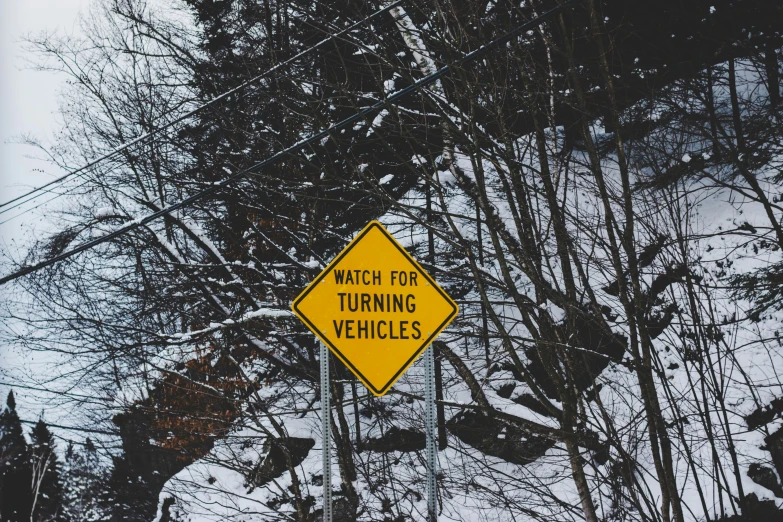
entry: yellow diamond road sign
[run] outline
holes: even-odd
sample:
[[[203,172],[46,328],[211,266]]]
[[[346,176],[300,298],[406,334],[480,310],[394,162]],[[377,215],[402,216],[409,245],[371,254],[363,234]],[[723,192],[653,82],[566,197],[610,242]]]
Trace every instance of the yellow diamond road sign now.
[[[384,395],[414,361],[454,318],[459,310],[456,304],[379,222],[373,221],[331,262],[293,302],[292,310],[376,396]]]

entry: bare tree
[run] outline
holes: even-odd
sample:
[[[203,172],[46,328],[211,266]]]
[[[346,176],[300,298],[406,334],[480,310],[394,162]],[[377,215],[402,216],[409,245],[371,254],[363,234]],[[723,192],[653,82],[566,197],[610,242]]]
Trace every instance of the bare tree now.
[[[138,517],[153,515],[161,488],[169,496],[160,509],[197,512],[216,519],[315,520],[321,502],[316,341],[287,312],[290,301],[367,220],[379,217],[461,305],[462,314],[437,342],[441,513],[448,520],[646,521],[757,520],[777,509],[748,491],[750,482],[783,493],[775,472],[780,389],[777,329],[780,222],[779,12],[760,1],[745,7],[663,4],[652,7],[589,1],[557,16],[393,105],[206,199],[19,283],[31,300],[15,317],[29,327],[16,340],[27,348],[62,354],[60,381],[99,391],[111,404],[84,402],[97,416],[113,411],[126,454],[123,466],[151,485],[150,503]],[[355,31],[160,135],[91,170],[69,188],[59,233],[33,246],[27,259],[44,258],[195,193],[399,90],[546,10],[548,3],[402,3]],[[64,164],[82,162],[141,135],[372,13],[374,6],[359,4],[347,11],[328,2],[188,2],[157,10],[130,0],[115,0],[91,21],[88,43],[42,39],[34,46],[74,79],[67,132],[53,157]],[[415,366],[385,398],[365,394],[342,365],[332,365],[333,429],[340,480],[337,510],[346,520],[420,520],[424,518],[422,372]],[[740,16],[752,17],[755,34],[727,29]],[[154,455],[146,467],[134,463],[133,454]],[[769,456],[758,450],[757,438],[766,438]]]

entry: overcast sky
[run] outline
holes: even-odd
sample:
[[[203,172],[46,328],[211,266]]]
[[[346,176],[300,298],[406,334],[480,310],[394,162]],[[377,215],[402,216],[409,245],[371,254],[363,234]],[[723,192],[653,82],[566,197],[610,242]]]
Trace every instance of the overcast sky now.
[[[51,73],[25,70],[23,39],[26,35],[47,31],[73,34],[78,32],[78,19],[80,11],[87,10],[92,0],[0,0],[0,202],[4,202],[62,174],[60,170],[50,164],[25,157],[37,153],[29,147],[13,143],[21,134],[30,134],[47,142],[60,126],[57,117],[58,93],[65,79]],[[14,242],[22,239],[26,227],[35,226],[40,214],[29,214],[0,226],[0,249],[15,249]],[[20,355],[0,344],[0,383],[8,378],[4,371],[19,369]],[[17,390],[20,399],[20,408],[23,417],[35,415],[30,410],[38,407],[25,400],[25,394]],[[37,361],[27,354],[26,366],[33,371],[43,361]],[[8,388],[0,385],[0,407],[3,407]],[[0,274],[6,274],[10,269],[0,258]],[[0,213],[0,222],[16,214],[16,212]],[[0,298],[13,287],[0,287]]]
[[[64,79],[55,74],[30,70],[24,59],[24,36],[48,31],[72,34],[78,31],[78,19],[80,11],[88,8],[91,0],[0,0],[0,201],[6,201],[63,173],[52,165],[25,157],[37,153],[30,147],[13,143],[20,135],[29,134],[45,140],[57,130],[59,124],[56,112],[58,104],[57,95]],[[19,227],[28,220],[26,216],[0,226],[0,244],[8,244],[10,240],[19,238]],[[0,215],[0,223],[16,213],[15,211]]]

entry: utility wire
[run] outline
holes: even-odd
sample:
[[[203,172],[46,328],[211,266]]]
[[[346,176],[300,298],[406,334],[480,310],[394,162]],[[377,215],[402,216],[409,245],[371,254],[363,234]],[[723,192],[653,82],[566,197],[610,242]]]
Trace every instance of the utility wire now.
[[[228,177],[193,195],[142,218],[137,218],[125,226],[103,236],[86,242],[79,246],[31,266],[25,267],[0,279],[1,285],[37,271],[136,229],[172,212],[185,207],[254,172],[278,161],[288,155],[299,151],[305,147],[320,140],[360,119],[366,118],[376,111],[402,98],[412,92],[421,89],[448,74],[455,68],[472,62],[484,55],[494,47],[504,44],[525,31],[538,26],[556,14],[577,3],[582,0],[569,0],[525,23],[458,59],[453,64],[445,66],[364,109],[346,118],[334,125],[292,145],[259,162]]]
[[[61,197],[88,183],[85,182],[78,186],[60,193],[57,193],[52,197],[36,205],[11,216],[0,222],[0,226],[4,225],[15,219],[35,210]],[[26,201],[5,210],[9,211],[12,210],[25,203]],[[31,200],[38,199],[36,198],[31,198]],[[44,193],[48,193],[52,191],[47,191]],[[0,211],[1,215],[4,211]]]
[[[129,148],[141,143],[154,136],[195,115],[201,111],[257,82],[262,79],[319,49],[331,41],[341,37],[372,20],[402,4],[404,0],[397,0],[389,5],[354,23],[336,33],[331,34],[313,46],[278,64],[233,88],[219,95],[172,120],[166,124],[136,138],[91,161],[84,165],[62,176],[31,190],[26,193],[0,204],[0,214],[10,211],[40,196],[39,192],[46,193],[42,191],[55,184],[60,183],[95,166],[104,161],[113,157]],[[4,208],[17,202],[19,202],[10,208]],[[19,214],[8,220],[19,216]]]
[[[56,424],[52,424],[44,421],[47,427],[51,427],[61,429],[72,431],[101,434],[108,435],[115,435],[115,436],[120,434],[119,430],[112,431],[89,428],[80,427],[72,426],[67,426]],[[40,421],[36,421],[24,420],[20,419],[21,424],[22,423],[34,425]]]
[[[0,382],[0,386],[5,386],[11,389],[15,389],[18,388],[27,390],[44,392],[50,394],[60,397],[64,397],[71,398],[75,397],[85,399],[107,401],[112,401],[113,399],[106,397],[97,397],[93,395],[87,395],[66,391],[55,391],[51,389],[37,387],[16,383]]]

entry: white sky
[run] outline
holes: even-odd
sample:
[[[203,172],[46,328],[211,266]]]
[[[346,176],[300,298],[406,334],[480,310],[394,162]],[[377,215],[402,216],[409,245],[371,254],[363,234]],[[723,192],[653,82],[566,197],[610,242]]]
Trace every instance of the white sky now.
[[[58,106],[57,97],[64,80],[53,73],[41,72],[25,69],[23,41],[24,35],[40,33],[44,31],[74,34],[78,32],[78,19],[80,11],[86,11],[92,0],[0,0],[0,202],[4,202],[63,174],[61,170],[43,161],[27,158],[37,152],[29,147],[13,143],[22,134],[32,135],[47,142],[59,127],[56,111]],[[40,221],[40,215],[30,214],[0,226],[0,249],[15,251],[15,242],[24,238],[24,230]],[[19,368],[21,355],[0,344],[0,382],[6,381],[6,371]],[[25,391],[16,390],[21,417],[34,419],[45,405],[32,404],[24,400]],[[8,388],[0,384],[0,408],[4,406]],[[26,366],[34,370],[36,363],[28,354],[25,358]],[[0,259],[0,275],[10,270]],[[13,211],[0,215],[1,222],[14,215]],[[0,300],[11,287],[0,287]]]
[[[78,31],[78,17],[81,9],[87,9],[90,0],[0,0],[0,201],[6,201],[64,173],[54,166],[26,157],[37,153],[30,147],[13,143],[21,134],[29,134],[45,140],[57,130],[57,94],[64,79],[52,73],[30,70],[24,59],[23,38],[27,35],[50,31],[72,34]],[[20,237],[20,224],[26,221],[25,217],[0,226],[0,246]],[[0,223],[15,213],[10,212],[0,215]]]

